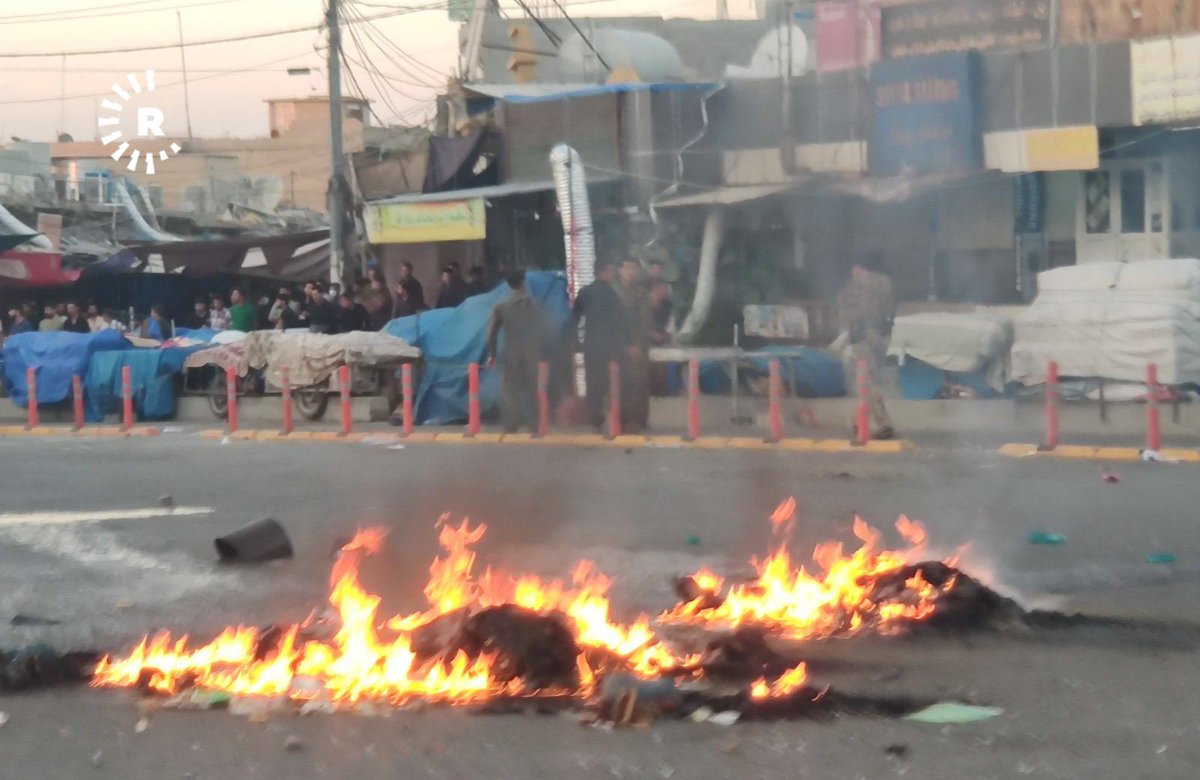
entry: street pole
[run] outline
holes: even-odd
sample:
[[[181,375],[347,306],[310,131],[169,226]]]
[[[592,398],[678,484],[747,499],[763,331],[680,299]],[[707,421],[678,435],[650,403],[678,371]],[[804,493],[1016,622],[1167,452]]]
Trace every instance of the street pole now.
[[[328,0],[326,23],[328,30],[328,65],[330,112],[331,154],[331,172],[327,193],[330,224],[330,282],[342,283],[345,241],[343,231],[344,158],[342,144],[342,104],[340,71],[341,39],[339,24],[339,0]]]
[[[185,51],[183,35],[181,12],[177,9],[177,22],[180,46],[181,67],[182,71],[187,137],[192,139],[192,127],[190,119],[190,104],[187,72]]]

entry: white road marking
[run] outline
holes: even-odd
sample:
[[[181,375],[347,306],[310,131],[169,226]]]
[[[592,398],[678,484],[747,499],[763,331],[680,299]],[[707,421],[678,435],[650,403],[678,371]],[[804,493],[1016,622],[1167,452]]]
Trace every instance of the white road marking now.
[[[214,513],[214,509],[210,507],[199,507],[179,506],[174,508],[162,507],[92,511],[53,511],[14,513],[0,513],[0,526],[27,525],[63,525],[118,520],[152,519],[168,517],[204,515]]]

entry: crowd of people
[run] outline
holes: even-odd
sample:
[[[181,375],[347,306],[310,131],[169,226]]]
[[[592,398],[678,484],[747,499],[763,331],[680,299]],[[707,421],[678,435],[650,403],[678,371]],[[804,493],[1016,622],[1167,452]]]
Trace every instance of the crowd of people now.
[[[610,388],[609,366],[616,362],[620,373],[620,413],[622,430],[633,434],[647,429],[652,375],[648,348],[670,342],[668,330],[672,310],[669,289],[661,264],[652,263],[645,269],[640,261],[628,258],[618,265],[603,259],[596,262],[595,281],[583,288],[575,299],[567,339],[571,344],[582,323],[586,392],[589,422],[599,430],[605,425]],[[502,424],[508,433],[536,423],[537,364],[552,357],[548,352],[553,341],[542,306],[526,292],[524,271],[514,271],[506,279],[511,293],[495,307],[489,328],[487,353],[489,365],[496,363],[499,333],[505,333],[503,376]]]

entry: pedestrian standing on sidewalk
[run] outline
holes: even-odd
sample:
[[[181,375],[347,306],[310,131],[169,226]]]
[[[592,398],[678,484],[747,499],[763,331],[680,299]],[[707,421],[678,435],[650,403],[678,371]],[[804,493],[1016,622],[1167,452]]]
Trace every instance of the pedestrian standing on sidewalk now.
[[[643,281],[641,264],[637,259],[628,258],[622,263],[620,271],[620,285],[618,293],[626,312],[629,338],[621,384],[622,430],[632,434],[643,433],[647,427],[650,401],[650,365],[647,351],[653,326],[650,300]]]
[[[596,261],[595,281],[580,290],[574,304],[572,318],[572,333],[577,332],[581,319],[584,323],[584,358],[586,391],[590,422],[598,431],[602,429],[605,421],[605,407],[609,393],[609,363],[616,362],[622,367],[625,361],[625,350],[630,344],[626,311],[614,286],[616,278],[615,266],[605,258]]]
[[[546,320],[541,305],[526,292],[525,270],[514,270],[505,277],[510,290],[509,296],[496,305],[492,313],[487,340],[487,366],[494,366],[497,361],[499,332],[503,329],[505,336],[503,368],[502,421],[505,433],[515,433],[523,423],[535,430],[537,417],[537,373],[546,339]]]
[[[872,253],[859,258],[851,269],[851,277],[837,297],[839,328],[848,335],[849,348],[844,357],[846,386],[854,389],[857,385],[857,368],[859,361],[865,361],[867,370],[866,388],[870,414],[877,429],[870,435],[876,439],[892,439],[895,435],[893,425],[884,403],[880,383],[880,367],[884,359],[895,313],[895,306],[892,281],[883,273],[880,253]]]

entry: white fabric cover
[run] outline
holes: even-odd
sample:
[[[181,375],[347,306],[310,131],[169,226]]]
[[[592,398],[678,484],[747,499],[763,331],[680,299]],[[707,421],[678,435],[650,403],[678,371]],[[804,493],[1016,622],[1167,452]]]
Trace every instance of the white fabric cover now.
[[[977,371],[995,359],[1006,360],[1013,338],[1013,325],[1010,317],[984,314],[930,312],[896,317],[887,354],[898,357],[907,355],[946,371],[963,372]]]
[[[334,335],[265,331],[257,331],[250,334],[244,342],[246,360],[250,367],[257,369],[267,367],[266,376],[271,384],[278,387],[282,381],[281,369],[285,366],[289,369],[289,378],[293,387],[303,387],[324,382],[341,365],[383,366],[421,357],[421,351],[404,340],[383,332],[356,332]]]
[[[1015,319],[1015,340],[1012,351],[1012,377],[1026,385],[1044,383],[1048,361],[1056,360],[1062,377],[1093,377],[1132,382],[1145,382],[1147,363],[1157,363],[1159,381],[1170,385],[1200,381],[1200,259],[1178,259],[1096,264],[1059,268],[1038,275],[1039,295],[1030,307]]]

